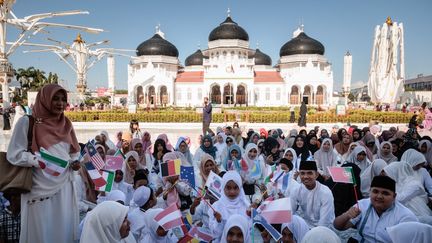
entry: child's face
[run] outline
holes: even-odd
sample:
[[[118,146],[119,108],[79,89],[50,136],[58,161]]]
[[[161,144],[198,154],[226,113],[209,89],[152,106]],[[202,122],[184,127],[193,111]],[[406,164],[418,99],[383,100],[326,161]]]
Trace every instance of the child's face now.
[[[135,151],[139,154],[141,154],[143,147],[141,143],[137,143],[134,148]]]
[[[231,180],[232,181],[227,182],[226,186],[225,184],[224,192],[227,197],[232,200],[236,199],[238,196],[240,192],[240,188],[238,186],[235,182]]]
[[[427,146],[425,142],[420,148],[420,152],[422,153],[426,153],[427,151]]]
[[[136,181],[134,185],[135,190],[136,189],[140,187],[141,186],[148,186],[148,180],[144,179],[139,179],[141,180]]]
[[[291,151],[287,151],[284,156],[284,158],[288,159],[290,161],[294,160],[293,159],[293,155]]]
[[[248,153],[248,155],[249,159],[254,160],[257,156],[257,150],[255,149],[251,149]]]
[[[168,233],[168,232],[164,230],[161,226],[159,226],[156,231],[157,235],[161,237],[163,237],[167,235]]]
[[[132,156],[128,158],[128,164],[130,168],[130,169],[135,170],[137,167],[137,161]]]
[[[210,172],[210,171],[214,171],[215,169],[215,165],[212,160],[208,160],[208,162],[207,160],[204,166],[204,172],[207,176]]]
[[[289,168],[286,164],[280,163],[280,166],[281,170],[285,171],[289,171]]]
[[[116,183],[118,183],[122,181],[123,179],[123,174],[120,172],[116,172],[115,177],[115,179],[114,179]]]
[[[231,157],[233,158],[237,158],[238,156],[238,151],[236,150],[232,150],[231,153]]]

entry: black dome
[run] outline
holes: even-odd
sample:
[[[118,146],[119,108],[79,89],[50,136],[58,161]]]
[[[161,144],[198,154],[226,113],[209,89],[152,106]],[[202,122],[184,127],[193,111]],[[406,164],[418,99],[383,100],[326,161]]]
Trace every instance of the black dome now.
[[[199,65],[203,65],[203,60],[204,56],[201,51],[201,50],[198,49],[197,51],[186,58],[185,62],[185,66]]]
[[[255,60],[255,65],[271,65],[272,63],[271,57],[266,54],[262,52],[258,49],[257,48],[254,56]]]
[[[153,37],[143,42],[138,46],[136,51],[137,55],[137,56],[148,55],[162,55],[167,56],[178,57],[179,53],[177,49],[173,44],[166,40],[162,38],[159,34],[155,34]]]
[[[249,41],[249,37],[246,31],[235,22],[230,18],[232,17],[227,17],[225,21],[220,24],[220,26],[219,26],[212,30],[212,31],[209,36],[208,40],[211,41],[222,39],[238,39],[246,41]]]
[[[285,43],[280,50],[280,57],[285,56],[299,54],[318,54],[323,55],[325,51],[325,49],[323,45],[318,41],[308,36],[303,32],[301,32],[298,36]]]

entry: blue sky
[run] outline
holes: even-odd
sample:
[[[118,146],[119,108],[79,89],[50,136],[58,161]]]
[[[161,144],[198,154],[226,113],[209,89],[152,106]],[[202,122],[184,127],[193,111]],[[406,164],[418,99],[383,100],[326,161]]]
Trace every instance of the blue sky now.
[[[106,47],[133,49],[154,34],[156,25],[160,24],[166,38],[178,48],[180,54],[179,59],[183,64],[186,57],[196,51],[200,43],[201,49],[207,48],[209,32],[226,19],[227,7],[231,9],[231,17],[249,33],[250,47],[255,49],[258,42],[260,50],[271,56],[273,64],[277,63],[281,46],[291,39],[292,33],[301,21],[305,26],[305,32],[310,36],[320,41],[325,47],[325,55],[332,64],[336,90],[340,89],[343,78],[343,57],[348,49],[353,57],[353,83],[367,82],[373,36],[375,26],[383,24],[387,16],[391,16],[394,21],[403,23],[405,30],[405,62],[407,78],[415,77],[418,73],[432,74],[432,13],[432,0],[405,1],[399,0],[395,1],[367,0],[360,1],[346,0],[335,1],[309,0],[304,1],[276,0],[261,1],[251,0],[225,0],[221,1],[195,0],[172,1],[164,0],[153,1],[133,0],[125,1],[103,0],[18,0],[13,8],[13,12],[20,17],[38,13],[79,9],[89,11],[91,15],[68,16],[48,20],[52,22],[82,25],[104,29],[106,32],[96,35],[83,33],[83,37],[88,43],[108,39],[111,43]],[[10,58],[15,68],[34,66],[47,72],[57,72],[62,79],[66,80],[69,87],[74,89],[76,77],[73,71],[51,53],[22,53],[27,47],[20,47]],[[42,34],[34,37],[31,42],[48,44],[47,37],[72,44],[77,34],[75,30],[51,29],[49,34]],[[107,87],[106,58],[89,70],[88,81],[90,88]],[[126,57],[116,57],[116,86],[120,89],[127,89],[127,65],[129,61]],[[18,33],[10,26],[8,41],[13,41]]]

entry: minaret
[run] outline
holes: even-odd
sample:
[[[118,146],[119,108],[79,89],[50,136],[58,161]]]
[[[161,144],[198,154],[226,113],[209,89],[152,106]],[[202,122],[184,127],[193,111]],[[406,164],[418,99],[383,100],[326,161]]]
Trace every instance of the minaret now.
[[[342,86],[343,93],[345,97],[345,105],[347,105],[348,100],[348,96],[350,92],[350,88],[352,73],[352,55],[351,55],[348,50],[344,57],[344,69],[343,88]]]
[[[109,91],[111,95],[111,109],[114,103],[115,85],[115,60],[112,54],[107,57],[107,65],[108,81],[108,85]]]

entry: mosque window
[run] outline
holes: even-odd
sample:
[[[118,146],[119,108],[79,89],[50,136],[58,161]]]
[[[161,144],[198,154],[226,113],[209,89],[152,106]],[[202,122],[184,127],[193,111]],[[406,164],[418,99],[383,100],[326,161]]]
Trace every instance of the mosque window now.
[[[225,51],[223,51],[223,56],[226,56],[227,54],[227,52]]]
[[[197,96],[198,100],[201,100],[202,98],[202,89],[200,88],[198,88]]]
[[[192,100],[192,92],[191,88],[188,88],[187,93],[187,99],[188,101]]]
[[[266,89],[266,95],[265,93],[266,97],[266,100],[269,101],[270,99],[270,89],[268,86]]]
[[[177,88],[177,100],[182,100],[182,90],[179,88]]]
[[[281,93],[280,89],[277,89],[276,92],[276,100],[279,101],[281,97]]]

